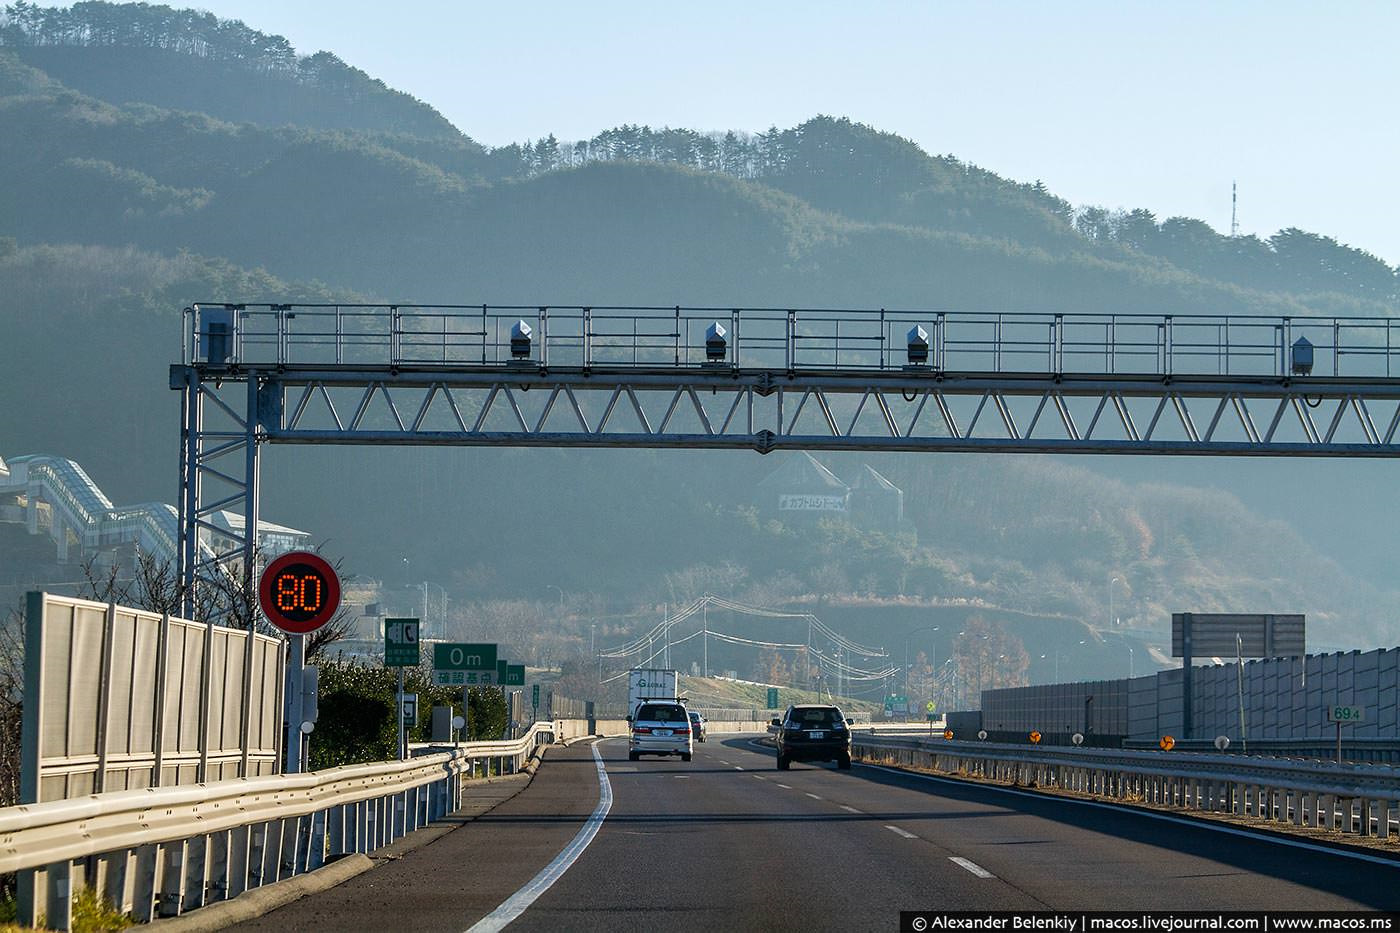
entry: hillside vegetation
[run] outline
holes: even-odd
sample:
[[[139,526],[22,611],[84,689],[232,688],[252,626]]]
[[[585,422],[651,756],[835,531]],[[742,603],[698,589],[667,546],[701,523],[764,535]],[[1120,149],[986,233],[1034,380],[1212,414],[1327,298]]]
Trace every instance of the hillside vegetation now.
[[[167,366],[178,358],[179,309],[192,301],[411,300],[469,303],[680,304],[1392,316],[1400,305],[1396,271],[1365,251],[1295,228],[1264,238],[1222,236],[1196,219],[1072,206],[1037,182],[1018,182],[849,119],[825,116],[755,134],[620,125],[573,143],[550,136],[488,151],[432,110],[325,52],[307,56],[247,25],[170,7],[86,2],[61,11],[18,2],[0,14],[0,387],[26,404],[0,406],[0,456],[43,451],[77,458],[117,501],[174,500],[179,398],[168,389]],[[749,506],[754,484],[779,464],[752,455],[646,451],[280,450],[265,458],[266,515],[309,530],[366,575],[442,580],[463,603],[510,598],[549,585],[596,596],[609,611],[726,585],[758,601],[830,594],[972,603],[1079,618],[1106,618],[1105,581],[1118,578],[1121,614],[1160,625],[1172,609],[1296,610],[1368,644],[1394,641],[1397,601],[1389,581],[1363,581],[1274,517],[1253,514],[1228,492],[1113,482],[1053,458],[893,457],[872,461],[902,488],[918,536],[886,537],[835,526],[799,529],[761,520]],[[843,476],[860,467],[861,457],[824,457]]]

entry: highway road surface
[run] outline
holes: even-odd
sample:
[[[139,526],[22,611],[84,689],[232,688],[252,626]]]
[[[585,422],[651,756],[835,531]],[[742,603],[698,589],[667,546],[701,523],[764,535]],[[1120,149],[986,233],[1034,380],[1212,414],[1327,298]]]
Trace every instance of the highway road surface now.
[[[624,739],[587,743],[551,749],[529,787],[474,822],[323,893],[307,897],[239,928],[251,930],[488,930],[508,923],[511,931],[610,930],[898,930],[900,910],[1400,910],[1400,863],[1356,858],[1126,810],[916,776],[858,764],[845,773],[829,765],[794,764],[786,773],[776,770],[773,752],[744,737],[717,737],[697,746],[693,762],[652,758],[629,763]]]

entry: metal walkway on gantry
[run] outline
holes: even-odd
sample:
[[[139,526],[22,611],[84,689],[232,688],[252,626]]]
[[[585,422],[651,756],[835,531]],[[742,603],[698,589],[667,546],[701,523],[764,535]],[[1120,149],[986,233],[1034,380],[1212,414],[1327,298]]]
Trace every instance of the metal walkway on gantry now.
[[[1400,322],[1384,318],[1315,318],[1200,315],[980,313],[927,310],[892,310],[374,305],[291,305],[200,303],[185,309],[183,361],[171,368],[171,387],[183,392],[184,439],[181,490],[182,561],[188,581],[195,577],[196,542],[213,512],[239,502],[256,524],[260,443],[699,448],[1038,452],[1053,453],[1391,457],[1400,455]],[[252,540],[213,561],[252,561]]]

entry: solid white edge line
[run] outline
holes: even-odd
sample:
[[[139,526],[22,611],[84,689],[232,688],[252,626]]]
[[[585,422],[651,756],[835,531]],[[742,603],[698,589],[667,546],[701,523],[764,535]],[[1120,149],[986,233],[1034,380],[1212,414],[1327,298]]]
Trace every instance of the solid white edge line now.
[[[978,877],[984,879],[995,878],[995,875],[968,859],[961,857],[952,856],[948,859]]]
[[[897,826],[886,824],[885,828],[907,839],[919,838],[914,834],[909,832]]]
[[[502,929],[514,920],[567,871],[593,840],[611,808],[613,797],[605,767],[596,742],[591,746],[599,782],[600,799],[588,819],[565,849],[532,879],[493,911],[468,929],[467,933],[493,933]]]
[[[1159,813],[1101,802],[1019,790],[992,785],[960,781],[912,772],[881,765],[867,765],[872,768],[894,774],[962,787],[972,787],[1045,801],[1055,801],[1113,811],[1122,814],[1129,814],[1246,838],[1261,842],[1271,843],[1396,867],[1397,860],[1348,850],[1318,845],[1300,840],[1287,839],[1248,830],[1217,824],[1207,819],[1195,819]]]

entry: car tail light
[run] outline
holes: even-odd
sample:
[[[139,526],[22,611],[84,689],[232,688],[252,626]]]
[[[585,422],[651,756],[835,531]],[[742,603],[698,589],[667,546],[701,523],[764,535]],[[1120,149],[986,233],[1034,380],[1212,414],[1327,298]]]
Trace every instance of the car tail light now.
[[[650,735],[652,731],[651,727],[638,726],[634,726],[633,731],[632,729],[634,735]]]
[[[690,728],[678,728],[674,730],[674,735],[681,735],[686,736],[690,735]]]

